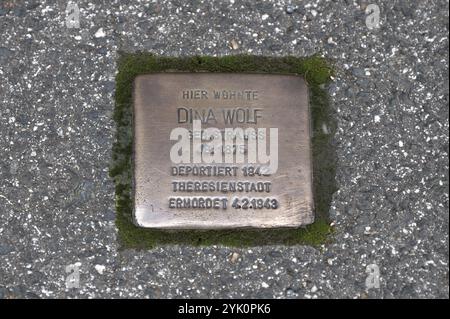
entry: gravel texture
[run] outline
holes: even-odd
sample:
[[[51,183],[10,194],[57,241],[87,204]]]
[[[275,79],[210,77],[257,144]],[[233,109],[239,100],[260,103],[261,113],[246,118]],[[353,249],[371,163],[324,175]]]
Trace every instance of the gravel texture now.
[[[80,9],[80,28],[68,29],[65,24],[66,1],[1,1],[0,6],[0,196],[0,298],[170,297],[367,298],[449,298],[448,127],[449,84],[448,79],[448,1],[376,1],[380,9],[380,28],[370,30],[366,24],[366,1],[293,1],[290,7],[286,1],[212,1],[208,0],[168,1],[76,1]],[[338,125],[336,141],[339,162],[337,180],[339,191],[335,194],[330,214],[335,227],[332,243],[319,248],[300,246],[285,247],[273,246],[236,249],[221,247],[163,247],[148,251],[117,250],[113,187],[108,171],[114,134],[113,105],[115,62],[119,51],[143,50],[162,55],[223,55],[239,53],[306,56],[319,53],[333,61],[337,74],[328,88]],[[366,267],[375,263],[380,269],[380,287],[368,289]],[[79,288],[66,288],[69,267],[80,270]]]

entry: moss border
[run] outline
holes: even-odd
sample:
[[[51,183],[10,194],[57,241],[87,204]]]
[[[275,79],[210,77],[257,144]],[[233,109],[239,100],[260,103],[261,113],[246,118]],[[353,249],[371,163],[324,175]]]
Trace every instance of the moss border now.
[[[113,146],[112,161],[109,173],[115,184],[116,206],[116,223],[119,233],[118,239],[122,248],[146,249],[167,244],[244,246],[276,244],[292,245],[303,244],[316,246],[325,243],[332,230],[328,217],[328,213],[333,193],[336,191],[335,176],[335,152],[332,141],[335,130],[335,124],[330,110],[328,97],[324,88],[333,73],[331,66],[325,59],[317,55],[305,58],[289,57],[269,57],[242,55],[219,57],[200,56],[188,57],[161,57],[148,53],[127,53],[121,52],[118,61],[118,73],[116,77],[116,85],[114,119],[116,123],[116,140]],[[134,78],[142,73],[173,72],[230,72],[294,74],[303,76],[309,85],[313,132],[312,141],[312,151],[314,167],[313,180],[316,222],[308,226],[294,229],[273,229],[261,230],[251,229],[229,230],[158,230],[146,229],[135,226],[132,221],[132,100],[132,87]],[[328,132],[322,128],[325,123]]]

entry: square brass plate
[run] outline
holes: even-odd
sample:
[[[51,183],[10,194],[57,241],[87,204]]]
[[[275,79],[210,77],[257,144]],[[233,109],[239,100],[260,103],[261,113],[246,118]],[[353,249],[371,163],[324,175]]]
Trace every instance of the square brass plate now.
[[[164,229],[209,229],[250,227],[258,228],[295,227],[312,223],[314,219],[310,133],[310,117],[307,86],[303,78],[294,75],[215,73],[163,73],[137,76],[134,83],[133,102],[133,118],[134,140],[133,169],[134,219],[136,224],[142,227]],[[170,157],[171,149],[178,140],[170,140],[171,131],[176,128],[184,128],[193,133],[193,118],[202,120],[201,129],[216,128],[223,133],[226,128],[253,128],[278,129],[278,167],[275,173],[267,175],[260,164],[240,163],[174,163]],[[196,153],[194,147],[190,154]],[[268,135],[265,142],[269,143]]]

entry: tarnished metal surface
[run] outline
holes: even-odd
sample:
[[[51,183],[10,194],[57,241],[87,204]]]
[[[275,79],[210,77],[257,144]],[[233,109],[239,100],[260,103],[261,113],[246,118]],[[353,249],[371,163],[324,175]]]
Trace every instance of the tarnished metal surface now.
[[[312,188],[312,172],[310,138],[310,119],[307,86],[303,79],[297,76],[260,74],[166,73],[145,75],[136,78],[134,86],[134,215],[136,224],[142,227],[176,229],[201,229],[254,227],[258,228],[293,227],[312,223],[314,219]],[[171,131],[176,128],[185,128],[193,132],[191,119],[202,119],[201,130],[213,127],[223,132],[227,128],[264,128],[278,128],[278,168],[276,172],[267,176],[263,174],[249,174],[248,167],[259,168],[260,164],[234,163],[173,163],[169,154],[177,140],[170,140]]]

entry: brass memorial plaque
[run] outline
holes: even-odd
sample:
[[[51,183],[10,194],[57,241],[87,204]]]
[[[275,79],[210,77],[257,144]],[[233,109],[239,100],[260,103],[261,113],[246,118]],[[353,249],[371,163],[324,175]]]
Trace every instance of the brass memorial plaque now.
[[[314,219],[310,133],[310,117],[307,86],[303,78],[293,75],[205,73],[164,73],[138,76],[134,83],[134,157],[134,218],[137,225],[149,228],[172,229],[210,229],[252,227],[257,228],[294,227],[312,223]]]

